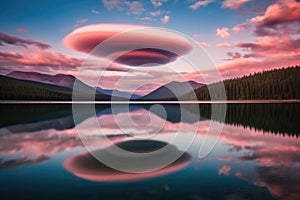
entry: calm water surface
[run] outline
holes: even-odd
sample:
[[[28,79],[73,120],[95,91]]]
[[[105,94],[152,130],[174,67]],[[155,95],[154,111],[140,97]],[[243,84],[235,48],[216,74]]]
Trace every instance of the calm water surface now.
[[[117,105],[113,109],[108,105],[97,105],[94,113],[86,110],[83,104],[76,126],[72,115],[72,105],[26,105],[10,104],[0,105],[0,199],[154,199],[296,199],[300,199],[300,103],[283,103],[281,104],[228,104],[226,120],[217,116],[211,117],[211,105],[207,104],[182,106],[174,104],[163,104],[158,108],[164,108],[164,112],[158,112],[149,104],[129,105]],[[87,150],[83,143],[90,145],[96,151],[106,151],[113,143],[133,151],[143,148],[157,148],[169,142],[171,138],[175,136],[180,138],[179,142],[172,144],[176,151],[184,151],[182,143],[195,132],[196,136],[187,151],[174,163],[157,171],[139,174],[124,173],[110,168],[94,159]],[[212,143],[217,140],[216,144],[213,149],[205,158],[199,159],[199,152],[204,140]],[[211,122],[223,126],[221,134],[207,133]],[[87,143],[80,139],[93,138]],[[200,108],[200,115],[194,111]]]

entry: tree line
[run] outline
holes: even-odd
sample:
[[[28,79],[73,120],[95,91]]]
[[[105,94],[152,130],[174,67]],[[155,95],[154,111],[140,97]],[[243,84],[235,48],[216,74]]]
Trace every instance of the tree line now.
[[[71,100],[73,95],[69,92],[59,91],[52,89],[46,88],[42,86],[36,85],[28,81],[23,81],[3,76],[0,76],[0,99],[3,100]]]
[[[260,72],[237,78],[230,79],[207,85],[197,89],[194,91],[196,95],[198,100],[236,100],[259,99],[300,99],[300,66],[291,67]],[[223,86],[225,89],[225,94],[222,94],[222,91],[224,91]]]

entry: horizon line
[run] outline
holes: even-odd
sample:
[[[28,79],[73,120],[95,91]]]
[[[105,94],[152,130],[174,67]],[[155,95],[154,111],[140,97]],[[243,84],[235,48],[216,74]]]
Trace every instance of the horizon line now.
[[[50,101],[44,100],[46,101],[40,100],[36,101],[16,100],[0,100],[0,104],[217,104],[219,103],[223,104],[246,103],[300,103],[300,99],[283,99],[281,100],[228,100],[208,101]]]

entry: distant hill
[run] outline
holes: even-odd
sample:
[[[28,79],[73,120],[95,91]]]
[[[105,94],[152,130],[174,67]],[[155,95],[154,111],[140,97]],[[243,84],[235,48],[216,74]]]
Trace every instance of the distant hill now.
[[[44,83],[36,82],[37,81],[22,80],[4,76],[0,75],[0,100],[58,100],[62,101],[67,100],[72,100],[72,94],[73,90],[71,88]],[[80,88],[83,89],[75,93],[81,96],[83,100],[87,93],[94,92],[94,88],[88,87]],[[109,100],[112,98],[109,96],[98,92],[95,96],[95,100]]]
[[[60,74],[52,75],[44,74],[36,72],[29,72],[17,71],[13,71],[6,75],[9,77],[24,80],[29,80],[37,82],[45,83],[55,85],[61,86],[69,88],[73,88],[74,82],[76,78],[74,76],[70,75]],[[81,83],[85,85],[85,84],[80,81]]]
[[[146,100],[144,101],[151,100],[180,100],[182,96],[194,90],[195,89],[200,88],[206,84],[199,83],[194,81],[182,82],[181,82],[174,81],[160,87],[146,95],[139,99],[142,100]]]
[[[7,74],[8,77],[25,80],[29,80],[44,83],[49,84],[66,87],[72,89],[74,85],[75,80],[76,82],[76,89],[78,89],[81,91],[88,91],[92,88],[86,84],[75,77],[71,75],[62,74],[52,75],[44,74],[36,72],[30,72],[14,71]],[[113,91],[114,93],[114,97],[118,100],[131,99],[135,99],[140,98],[140,96],[135,94],[131,95],[130,93],[118,91],[119,90],[111,90],[103,89],[97,86],[96,90],[98,93],[110,96],[112,96]]]
[[[211,96],[215,100],[226,100],[221,97],[220,92],[219,92],[224,83],[227,100],[244,100],[267,99],[300,99],[300,66],[293,67],[278,69],[256,73],[246,76],[239,78],[229,79],[222,82],[213,83],[195,90],[193,91],[197,96],[198,100],[211,100]],[[186,99],[190,95],[192,94],[187,94]]]

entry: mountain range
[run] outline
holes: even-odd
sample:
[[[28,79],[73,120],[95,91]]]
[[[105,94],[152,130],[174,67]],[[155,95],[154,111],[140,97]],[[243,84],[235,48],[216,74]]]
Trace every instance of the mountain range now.
[[[3,100],[72,100],[74,82],[76,82],[76,89],[75,94],[79,96],[81,100],[84,100],[88,94],[95,94],[95,100],[100,101],[102,100],[107,101],[111,100],[113,94],[113,100],[140,100],[144,101],[155,100],[179,100],[181,96],[187,94],[195,89],[203,86],[205,84],[198,83],[194,81],[182,82],[178,82],[174,81],[160,87],[144,96],[140,96],[136,94],[132,94],[122,91],[105,89],[98,87],[92,87],[86,84],[72,75],[60,74],[52,75],[35,72],[29,72],[13,71],[6,75],[7,76],[0,75],[0,99]]]
[[[141,98],[140,100],[146,100],[144,101],[151,100],[177,100],[181,100],[181,97],[186,94],[192,91],[205,85],[194,81],[180,82],[174,81],[160,87],[153,91],[142,97]]]

